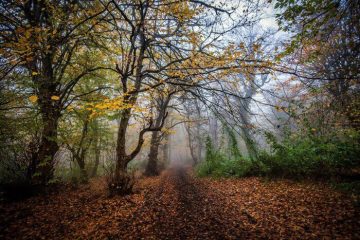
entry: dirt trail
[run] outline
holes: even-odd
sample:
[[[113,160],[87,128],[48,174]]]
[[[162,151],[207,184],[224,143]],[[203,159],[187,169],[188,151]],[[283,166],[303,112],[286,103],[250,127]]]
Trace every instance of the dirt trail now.
[[[229,226],[224,217],[221,200],[218,197],[210,192],[208,188],[189,175],[185,168],[177,167],[169,170],[163,175],[158,189],[146,197],[145,204],[134,215],[128,222],[122,233],[116,236],[126,239],[137,239],[141,238],[148,239],[224,239],[225,234],[225,230],[224,226]]]
[[[360,225],[359,208],[348,195],[335,191],[325,184],[317,183],[301,183],[284,180],[272,181],[265,181],[261,178],[217,179],[194,177],[191,168],[175,167],[167,170],[157,177],[137,179],[134,194],[109,198],[106,192],[106,184],[102,178],[95,179],[89,184],[50,195],[34,197],[20,202],[0,203],[0,239],[172,239],[319,239],[360,239]]]
[[[115,235],[113,239],[359,239],[359,230],[360,222],[358,218],[359,213],[358,208],[354,208],[348,199],[328,188],[317,185],[307,185],[284,181],[263,183],[258,178],[238,179],[223,179],[215,180],[207,178],[201,179],[192,176],[192,172],[182,167],[175,167],[164,172],[155,191],[150,192],[145,198],[145,202],[126,223],[119,233]]]

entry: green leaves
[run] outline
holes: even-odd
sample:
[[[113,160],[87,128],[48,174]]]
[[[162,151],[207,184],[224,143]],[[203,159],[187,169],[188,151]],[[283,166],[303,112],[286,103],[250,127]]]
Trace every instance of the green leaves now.
[[[276,19],[281,30],[293,33],[292,40],[289,47],[286,48],[285,53],[286,55],[291,54],[298,48],[315,38],[319,41],[326,41],[330,33],[335,29],[339,19],[336,18],[342,18],[345,10],[341,9],[339,5],[336,1],[328,0],[302,0],[298,1],[292,0],[278,0],[275,4],[275,9],[281,12],[276,14]]]

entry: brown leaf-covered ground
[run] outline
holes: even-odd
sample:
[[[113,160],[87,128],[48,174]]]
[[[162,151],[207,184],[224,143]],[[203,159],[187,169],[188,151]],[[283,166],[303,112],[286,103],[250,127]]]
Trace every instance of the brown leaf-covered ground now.
[[[193,176],[191,170],[179,167],[167,170],[159,177],[138,179],[134,194],[124,197],[107,197],[103,180],[97,179],[79,189],[66,191],[48,196],[33,197],[21,202],[0,204],[0,239],[360,239],[360,228],[359,209],[355,207],[350,198],[321,184],[299,183],[284,180],[267,182],[257,178],[233,179],[223,179],[197,178]]]

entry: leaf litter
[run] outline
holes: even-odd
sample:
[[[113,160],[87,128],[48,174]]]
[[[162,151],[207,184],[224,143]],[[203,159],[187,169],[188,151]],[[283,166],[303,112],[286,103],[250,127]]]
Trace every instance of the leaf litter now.
[[[201,178],[194,177],[190,168],[180,168],[165,170],[160,177],[146,177],[138,179],[133,194],[126,196],[108,197],[105,188],[106,184],[103,178],[95,179],[77,189],[69,188],[61,192],[45,196],[37,196],[20,202],[0,203],[0,239],[360,239],[359,231],[360,227],[359,208],[348,195],[334,190],[325,184],[315,183],[299,183],[285,180],[265,181],[256,177],[223,179]]]

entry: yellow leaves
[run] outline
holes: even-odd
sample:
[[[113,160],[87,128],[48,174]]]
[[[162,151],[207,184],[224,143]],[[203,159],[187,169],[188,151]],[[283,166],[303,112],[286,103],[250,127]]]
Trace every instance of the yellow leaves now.
[[[256,53],[257,52],[260,50],[261,45],[259,43],[255,43],[254,45],[253,43],[253,49]]]
[[[33,71],[31,75],[34,76],[40,75],[39,74],[39,73],[34,71]]]
[[[29,100],[33,103],[37,102],[38,98],[36,95],[33,95],[29,97]]]
[[[243,127],[249,129],[256,129],[256,126],[253,124],[244,124]]]
[[[34,30],[34,32],[38,34],[42,32],[42,29],[39,27],[35,27]]]
[[[106,99],[103,101],[94,105],[93,108],[100,110],[119,110],[126,105],[122,100],[122,98],[117,98],[110,100],[111,99]]]
[[[168,73],[169,76],[173,78],[177,78],[184,79],[186,75],[183,71],[179,70],[169,70]]]
[[[110,99],[107,98],[101,101],[94,103],[88,103],[80,108],[84,111],[89,111],[90,113],[90,118],[92,118],[106,114],[113,111],[120,111],[128,109],[132,109],[132,113],[144,113],[148,110],[145,108],[138,105],[140,104],[132,104],[125,101],[123,97],[117,97],[113,99]]]
[[[32,31],[28,29],[28,30],[25,31],[24,35],[26,39],[30,39],[32,34]]]
[[[15,30],[17,34],[21,34],[25,32],[26,29],[23,27],[17,27],[19,28],[15,28],[17,29]]]
[[[279,112],[287,110],[286,109],[286,108],[281,106],[275,106],[275,110]]]
[[[51,100],[56,101],[57,101],[61,98],[58,96],[53,95],[52,97],[51,95]]]
[[[94,111],[93,110],[89,117],[90,119],[94,119],[95,117],[99,115],[100,114]]]
[[[69,106],[65,109],[69,112],[70,112],[74,110],[74,107],[73,106]]]
[[[155,52],[153,56],[155,60],[156,58],[157,60],[162,58],[161,53],[160,55],[157,51],[156,54]]]
[[[274,58],[275,62],[279,62],[287,55],[283,53],[285,52],[280,52],[282,53],[276,54]]]
[[[34,103],[38,101],[38,96],[36,95],[31,95],[28,99],[33,103]],[[51,100],[55,101],[59,101],[60,99],[60,97],[58,96],[53,95],[55,96],[51,96]]]
[[[189,1],[185,0],[186,1],[177,1],[175,2],[169,1],[169,4],[164,4],[164,8],[160,9],[163,13],[176,17],[180,22],[183,22],[192,18],[198,13],[196,10],[190,8],[190,4]]]
[[[28,62],[32,62],[33,61],[33,57],[26,57],[25,61]]]
[[[167,128],[162,128],[161,132],[167,135],[172,135],[176,133],[177,132],[173,129]]]
[[[19,36],[17,42],[12,42],[8,44],[8,47],[11,48],[14,53],[21,55],[27,54],[31,53],[32,45],[27,37],[23,36]]]
[[[197,46],[199,41],[199,38],[197,34],[198,33],[192,32],[190,33],[189,33],[187,37],[188,37],[189,41],[193,46]]]

